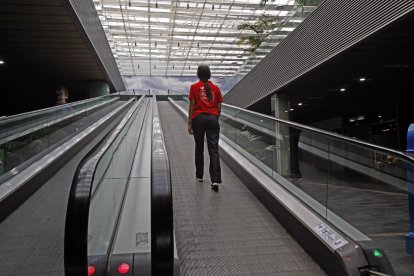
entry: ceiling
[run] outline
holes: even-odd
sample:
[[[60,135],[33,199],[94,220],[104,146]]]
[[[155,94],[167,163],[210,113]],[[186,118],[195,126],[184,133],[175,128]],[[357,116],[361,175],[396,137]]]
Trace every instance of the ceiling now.
[[[50,77],[61,76],[71,76],[72,79],[83,79],[106,80],[101,69],[79,33],[72,19],[63,6],[61,0],[41,0],[37,1],[29,0],[18,1],[10,0],[5,0],[1,2],[0,17],[0,57],[5,63],[2,68],[7,68],[8,73],[11,69],[19,71],[39,72]]]
[[[77,26],[61,0],[2,0],[0,4],[0,58],[3,62],[0,66],[1,100],[3,104],[0,110],[0,115],[11,115],[54,105],[56,101],[55,87],[60,84],[66,85],[70,92],[70,101],[88,98],[88,82],[93,81],[107,82],[106,78],[101,67],[78,30]]]
[[[277,91],[277,93],[284,93],[289,95],[291,108],[290,113],[290,119],[299,122],[307,124],[339,116],[347,120],[358,115],[370,116],[379,120],[395,118],[398,114],[398,109],[403,104],[414,104],[413,82],[414,70],[414,12],[394,23],[369,37],[355,46],[324,63]],[[270,99],[268,97],[250,107],[251,109],[270,114],[271,112]]]
[[[265,5],[260,5],[260,0],[157,0],[153,1],[143,0],[93,0],[122,76],[193,76],[198,64],[208,64],[214,76],[242,76],[246,74],[309,15],[316,8],[313,6],[300,7],[295,0],[278,0],[270,1]],[[276,21],[280,22],[277,27],[264,34],[265,39],[254,54],[246,50],[248,46],[236,44],[237,40],[240,36],[250,36],[255,33],[251,30],[237,30],[238,25],[244,22],[253,23],[264,14],[270,16]]]

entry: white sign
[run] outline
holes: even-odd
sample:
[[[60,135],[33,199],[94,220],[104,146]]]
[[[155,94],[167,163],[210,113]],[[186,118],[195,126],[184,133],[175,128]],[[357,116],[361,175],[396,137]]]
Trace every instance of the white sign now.
[[[332,229],[326,225],[322,223],[315,226],[314,229],[318,234],[321,237],[335,250],[349,243]]]

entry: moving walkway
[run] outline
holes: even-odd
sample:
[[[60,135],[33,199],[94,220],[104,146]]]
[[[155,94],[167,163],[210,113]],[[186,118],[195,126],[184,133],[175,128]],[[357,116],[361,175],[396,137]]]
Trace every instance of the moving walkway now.
[[[92,151],[81,161],[73,181],[68,206],[65,235],[65,267],[66,275],[155,275],[178,275],[178,263],[174,248],[171,185],[168,158],[164,146],[155,97],[142,97],[128,112],[116,128]]]
[[[354,141],[332,134],[229,106],[223,106],[221,148],[223,172],[223,185],[219,193],[210,192],[209,183],[195,183],[192,163],[192,137],[187,134],[185,121],[179,115],[185,116],[186,101],[158,101],[159,113],[153,97],[141,97],[139,101],[121,101],[118,119],[112,120],[109,127],[79,156],[75,156],[31,197],[0,224],[0,237],[3,243],[5,229],[13,229],[13,225],[27,216],[42,205],[37,197],[54,196],[65,204],[72,178],[71,196],[67,207],[66,222],[61,207],[53,219],[44,212],[35,219],[48,218],[47,226],[37,225],[38,233],[47,233],[43,243],[61,239],[58,245],[47,253],[55,252],[57,257],[63,250],[63,223],[66,223],[65,250],[65,274],[94,273],[89,275],[116,275],[121,272],[127,275],[184,275],[221,274],[244,275],[264,274],[313,275],[395,275],[391,264],[402,257],[388,254],[387,243],[377,239],[386,237],[373,234],[352,214],[361,206],[351,200],[357,198],[350,191],[388,194],[405,195],[390,182],[369,179],[370,190],[359,187],[368,176],[351,168],[348,155],[344,154],[338,159],[338,141],[342,141],[344,150],[359,144],[366,150],[359,158],[366,157],[365,153],[375,149],[375,156],[392,155],[400,161],[395,164],[412,164],[411,159],[404,154]],[[63,275],[63,254],[56,262],[53,275]],[[40,267],[33,266],[33,275],[47,275]],[[57,187],[57,195],[64,185],[67,193],[60,193],[60,200],[52,190]],[[1,274],[10,275],[11,267],[5,266]],[[36,262],[26,258],[27,270]],[[319,145],[326,143],[324,159]],[[332,195],[328,192],[336,189],[341,191]],[[53,213],[49,206],[41,209]],[[66,184],[59,183],[59,179],[66,179]],[[296,177],[298,167],[302,178]],[[14,246],[7,242],[4,249]],[[49,232],[49,228],[56,228],[53,234]],[[297,142],[297,151],[291,150]],[[77,146],[66,145],[67,150]],[[298,164],[291,165],[296,157]],[[380,210],[374,217],[381,217]],[[31,248],[36,247],[32,240]]]
[[[33,141],[24,139],[10,140],[14,147],[2,147],[6,152],[3,161],[8,162],[10,156],[16,156],[17,152],[12,150],[22,149],[17,153],[24,155],[22,159],[26,163],[21,167],[17,166],[8,171],[4,171],[2,177],[9,173],[13,174],[0,184],[0,212],[1,216],[0,231],[0,254],[2,261],[0,268],[0,275],[64,275],[63,244],[65,217],[70,186],[76,167],[82,158],[118,123],[135,99],[118,96],[107,96],[116,101],[82,112],[74,106],[78,103],[69,104],[64,116],[73,114],[72,119],[62,120],[57,124],[48,125],[53,119],[47,116],[39,122],[45,129],[38,128],[44,136],[36,134],[37,139],[41,140],[43,152],[36,152],[24,153],[23,148],[30,149],[30,145]],[[48,110],[49,116],[58,113],[63,114],[57,111],[60,107],[54,107]],[[107,102],[103,96],[102,100],[95,100],[97,105]],[[21,123],[25,124],[29,118],[25,118]],[[5,116],[1,121],[11,119]],[[14,121],[15,126],[20,122]]]
[[[410,256],[405,253],[404,243],[410,227],[408,204],[409,188],[413,180],[408,177],[412,172],[413,159],[404,153],[366,143],[350,138],[287,121],[282,120],[224,104],[222,107],[221,134],[222,157],[252,191],[283,224],[329,275],[380,273],[392,275],[411,275],[414,269]],[[299,210],[297,206],[289,206],[293,199],[297,200],[324,222],[307,224],[308,210]],[[185,116],[188,107],[188,101],[185,96],[176,96],[174,106]],[[322,239],[330,245],[326,251],[318,249],[312,239]],[[294,197],[286,201],[280,191],[286,191]],[[348,252],[344,254],[348,245],[356,249],[353,256]],[[261,173],[265,173],[268,183],[260,183]],[[330,251],[339,258],[333,260],[325,254]],[[348,262],[357,259],[361,260],[359,264]],[[302,223],[298,218],[304,215]],[[293,219],[289,218],[289,212],[293,215]],[[391,164],[388,159],[396,161]],[[340,245],[346,241],[347,246]],[[311,232],[310,237],[305,232]]]
[[[320,275],[373,275],[377,273],[394,273],[383,249],[373,243],[371,239],[347,222],[331,213],[329,219],[321,213],[321,204],[295,185],[289,175],[276,174],[272,167],[265,167],[267,156],[274,161],[282,157],[258,150],[252,154],[251,149],[245,138],[238,140],[237,136],[247,137],[249,142],[255,141],[269,151],[279,149],[283,146],[268,142],[286,142],[287,135],[281,131],[281,126],[277,132],[265,128],[270,124],[250,120],[251,114],[243,114],[243,110],[228,106],[223,107],[222,138],[222,156],[228,166],[223,166],[223,175],[227,176],[219,193],[212,195],[208,184],[203,186],[194,181],[193,169],[188,163],[192,154],[192,140],[186,132],[184,120],[180,117],[180,113],[185,117],[185,102],[170,102],[158,102],[160,113],[160,122],[163,128],[164,137],[171,164],[174,217],[177,240],[176,245],[177,249],[175,263],[180,262],[180,271],[183,275],[202,274],[220,275],[224,273],[241,275],[282,273]],[[127,224],[118,222],[116,228],[108,227],[113,234],[108,244],[110,249],[99,255],[103,257],[101,268],[98,273],[96,253],[91,255],[95,233],[89,233],[88,238],[77,238],[73,240],[83,240],[83,246],[87,245],[88,260],[83,254],[83,263],[77,267],[85,270],[87,266],[98,275],[117,273],[124,266],[129,268],[130,275],[154,274],[153,265],[157,262],[151,252],[145,260],[139,258],[134,250],[116,251],[117,227],[122,228]],[[124,244],[134,244],[135,251],[140,244],[137,239],[147,241],[144,231],[137,231],[137,225],[146,223],[135,223],[135,239]],[[259,139],[254,133],[247,130],[248,122],[263,134],[273,135],[274,138]],[[124,216],[122,208],[118,206],[118,215],[109,217],[123,217],[126,222],[136,215],[133,211]],[[93,202],[90,207],[89,228],[93,228],[94,217],[103,217],[95,214],[90,210],[103,208],[95,208]],[[171,267],[175,260],[163,253],[167,266]],[[373,249],[380,253],[382,258],[373,258],[369,255]],[[282,225],[267,211],[263,204],[278,218]],[[297,242],[287,236],[286,228],[294,236]],[[259,200],[251,198],[251,194],[246,187],[253,191]],[[106,170],[94,169],[93,175]],[[283,246],[283,253],[278,251],[285,242],[290,246]],[[229,200],[228,195],[237,194],[236,198]],[[172,242],[168,252],[175,250]],[[177,273],[178,269],[172,269],[168,273]],[[145,156],[141,151],[134,156]],[[141,162],[145,162],[149,158],[141,158]],[[238,125],[242,131],[235,130]],[[122,256],[122,260],[113,256]],[[142,166],[134,163],[133,167]],[[250,209],[255,210],[252,216]],[[122,252],[128,252],[128,257]],[[129,198],[127,192],[124,197]]]

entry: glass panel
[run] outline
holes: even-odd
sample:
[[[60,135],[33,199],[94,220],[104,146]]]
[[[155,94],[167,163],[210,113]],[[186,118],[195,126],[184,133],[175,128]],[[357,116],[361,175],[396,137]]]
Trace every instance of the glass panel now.
[[[410,229],[410,222],[409,203],[410,195],[407,191],[407,183],[412,183],[408,178],[412,169],[412,163],[391,154],[330,137],[302,131],[299,141],[299,161],[302,178],[300,182],[292,181],[299,187],[322,205],[326,204],[326,214],[323,216],[356,241],[363,241],[371,238],[379,247],[384,249],[398,275],[402,273],[414,274],[414,268],[411,258],[406,252],[406,234],[414,229]],[[309,205],[315,210],[315,206]]]
[[[335,137],[278,122],[272,118],[223,104],[221,122],[221,133],[225,141],[311,208],[357,242],[371,240],[377,243],[379,247],[384,249],[398,275],[414,275],[414,267],[411,256],[405,252],[414,253],[414,163],[403,157],[366,145],[361,145]]]
[[[273,120],[259,116],[238,111],[236,112],[234,120],[232,122],[235,128],[235,140],[236,146],[243,155],[271,176],[272,174],[271,170],[273,163],[272,148],[273,136],[273,132],[270,130],[273,125]]]
[[[294,184],[312,198],[304,201],[313,209],[322,216],[326,217],[327,212],[326,208],[327,196],[327,187],[329,176],[329,143],[325,144],[330,141],[328,138],[305,130],[297,130],[295,139],[297,140],[298,162],[299,178],[291,180]]]
[[[330,153],[330,174],[328,192],[328,205],[329,211],[328,220],[337,221],[338,217],[346,221],[378,244],[379,247],[384,249],[398,275],[414,274],[414,268],[411,257],[406,254],[405,236],[410,230],[409,197],[407,186],[410,182],[407,177],[412,169],[412,165],[394,155],[363,148],[358,148],[345,142],[336,141],[330,144],[336,148],[342,144],[342,149],[350,150],[351,154],[344,154]]]
[[[235,148],[264,171],[272,176],[279,183],[294,194],[316,212],[328,220],[355,240],[360,241],[371,239],[384,249],[391,261],[398,275],[401,273],[414,272],[414,267],[410,257],[406,252],[406,233],[410,231],[414,232],[414,218],[410,229],[409,199],[413,198],[412,202],[414,211],[414,197],[407,192],[407,183],[414,183],[406,178],[410,175],[414,176],[412,164],[394,155],[316,133],[279,123],[260,115],[252,114],[241,110],[228,117],[235,117],[233,121],[226,120],[227,125],[232,124],[236,129],[235,139],[231,140],[231,132],[222,131],[230,140],[235,141]],[[268,157],[263,149],[272,151],[273,161],[268,163]],[[233,109],[227,106],[222,110],[225,113]],[[223,118],[227,117],[226,113]]]
[[[111,101],[119,99],[109,96],[101,97],[36,111],[3,118],[0,119],[0,155],[1,159],[0,174],[0,183],[2,183],[15,174],[36,161],[65,142],[69,140],[75,135],[88,127],[93,123],[109,113],[117,105],[110,105]]]
[[[324,217],[326,217],[327,187],[329,162],[326,161],[328,148],[325,144],[328,140],[319,135],[312,134],[306,131],[277,122],[273,119],[261,115],[248,112],[225,105],[223,105],[221,131],[225,140],[244,156],[273,178]],[[315,144],[320,148],[325,149],[325,153],[321,150],[315,151],[308,148]]]
[[[109,247],[115,230],[116,222],[120,213],[122,204],[139,138],[141,127],[143,123],[146,109],[145,104],[149,100],[145,99],[137,108],[126,124],[100,159],[94,173],[89,215],[88,256],[89,264],[96,264],[99,262],[106,262]]]
[[[118,211],[120,207],[120,197],[122,196],[121,191],[126,185],[126,180],[124,179],[104,178],[100,184],[100,189],[97,189],[93,195],[90,207],[90,215],[93,215],[93,219],[89,219],[88,230],[88,255],[90,259],[90,263],[93,263],[101,258],[105,258],[106,256],[117,217]]]
[[[234,123],[234,121],[237,116],[237,111],[238,110],[229,108],[226,106],[222,106],[222,112],[220,120],[220,131],[226,139],[226,143],[227,142],[234,147],[235,147],[236,139],[236,126]]]

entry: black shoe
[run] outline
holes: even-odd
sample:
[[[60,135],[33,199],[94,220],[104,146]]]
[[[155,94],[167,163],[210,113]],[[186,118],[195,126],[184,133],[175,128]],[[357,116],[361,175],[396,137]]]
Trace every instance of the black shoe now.
[[[196,181],[201,182],[203,182],[203,178],[200,178],[196,177]]]
[[[211,184],[211,189],[215,191],[218,191],[219,187],[219,183],[214,182],[212,183]]]

